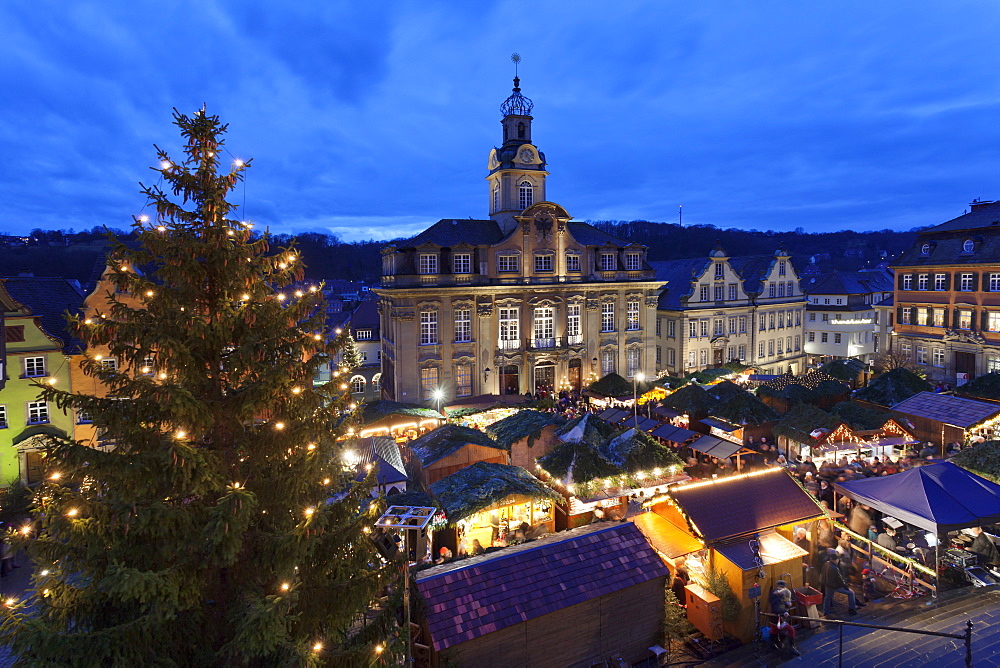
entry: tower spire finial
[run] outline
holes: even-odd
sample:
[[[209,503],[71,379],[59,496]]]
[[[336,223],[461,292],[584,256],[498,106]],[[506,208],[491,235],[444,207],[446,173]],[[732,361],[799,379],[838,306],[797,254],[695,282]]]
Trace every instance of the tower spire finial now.
[[[514,88],[515,92],[519,90],[518,63],[519,64],[521,60],[521,56],[517,52],[513,52],[511,56],[511,60],[515,66]]]

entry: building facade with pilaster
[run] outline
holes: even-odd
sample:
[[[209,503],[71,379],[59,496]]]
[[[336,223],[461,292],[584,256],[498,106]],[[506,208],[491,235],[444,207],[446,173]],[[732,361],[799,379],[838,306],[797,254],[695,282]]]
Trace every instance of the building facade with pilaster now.
[[[489,152],[487,167],[488,220],[444,219],[407,241],[382,249],[382,283],[378,289],[382,345],[380,387],[384,398],[410,403],[429,401],[439,389],[445,400],[483,394],[515,394],[576,388],[613,371],[627,377],[654,372],[656,305],[661,284],[647,261],[645,246],[624,241],[587,224],[574,221],[563,207],[546,199],[546,157],[532,141],[532,102],[522,95],[516,77],[512,94],[501,106],[503,143]]]

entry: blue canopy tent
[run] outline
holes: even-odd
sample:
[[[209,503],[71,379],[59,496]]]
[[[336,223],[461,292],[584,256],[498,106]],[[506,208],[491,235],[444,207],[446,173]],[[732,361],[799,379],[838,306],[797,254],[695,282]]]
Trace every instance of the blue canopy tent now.
[[[835,489],[852,499],[925,530],[940,533],[986,524],[1000,523],[1000,486],[949,462],[942,462],[908,470],[897,474],[833,484]]]
[[[1000,486],[949,462],[941,462],[886,476],[833,484],[836,490],[854,500],[939,536],[948,531],[1000,522]],[[935,573],[939,573],[939,539],[934,546]],[[937,597],[939,584],[937,575],[933,595]]]

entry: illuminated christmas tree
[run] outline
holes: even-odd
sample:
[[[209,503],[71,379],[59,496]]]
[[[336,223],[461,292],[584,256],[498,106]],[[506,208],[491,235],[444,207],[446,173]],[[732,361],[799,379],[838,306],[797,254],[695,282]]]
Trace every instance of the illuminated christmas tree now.
[[[271,249],[266,235],[258,236],[235,218],[236,207],[226,200],[249,166],[238,159],[223,169],[225,125],[202,110],[189,117],[175,111],[174,120],[186,142],[181,163],[157,147],[162,185],[143,187],[157,214],[134,219],[135,244],[116,241],[109,255],[116,294],[109,294],[107,311],[74,323],[85,343],[108,347],[117,369],[90,355],[82,369],[109,386],[107,399],[46,387],[43,398],[93,420],[106,447],[92,448],[70,442],[57,444],[47,456],[47,479],[35,496],[34,524],[23,539],[37,564],[33,594],[23,601],[8,600],[2,611],[2,637],[22,662],[32,665],[253,665],[370,665],[385,659],[384,641],[395,622],[395,610],[372,611],[372,601],[393,575],[380,561],[367,537],[377,509],[368,505],[370,484],[354,484],[355,471],[345,468],[337,438],[349,426],[343,415],[352,398],[340,372],[329,384],[313,386],[318,370],[346,346],[347,333],[329,340],[324,329],[324,302],[319,290],[281,291],[302,276],[302,260],[293,248]],[[121,295],[141,298],[140,308],[127,305]]]

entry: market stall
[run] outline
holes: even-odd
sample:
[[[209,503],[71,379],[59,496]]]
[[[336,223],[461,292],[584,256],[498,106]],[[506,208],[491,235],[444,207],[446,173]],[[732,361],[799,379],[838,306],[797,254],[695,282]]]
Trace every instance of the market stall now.
[[[380,400],[364,404],[362,409],[361,424],[358,435],[362,437],[379,436],[389,436],[402,441],[412,439],[437,427],[444,422],[444,416],[437,411],[425,407],[386,400]]]
[[[721,630],[746,642],[754,636],[754,602],[750,595],[757,584],[765,595],[779,579],[784,579],[793,588],[804,585],[802,562],[807,553],[788,539],[795,527],[822,517],[823,511],[783,468],[769,470],[698,483],[676,485],[646,503],[657,518],[637,518],[636,523],[668,564],[676,568],[680,557],[686,555],[684,563],[691,578],[722,600],[724,614],[721,626],[700,630],[717,638]]]
[[[921,392],[891,407],[894,412],[903,415],[914,425],[913,435],[921,441],[928,441],[942,447],[947,443],[952,442],[967,444],[977,437],[982,437],[986,440],[993,440],[1000,437],[1000,404],[963,398],[931,392]]]
[[[476,540],[482,548],[506,545],[554,532],[555,505],[562,500],[561,496],[521,467],[485,462],[477,462],[437,481],[428,488],[444,510],[449,524],[457,528],[456,544],[447,546],[457,555],[463,550],[472,551]]]
[[[447,424],[403,446],[404,459],[411,467],[424,486],[430,485],[444,477],[477,462],[486,462],[508,464],[510,457],[509,451],[485,434],[477,430],[452,424]]]
[[[484,431],[502,447],[510,451],[511,455],[510,464],[530,470],[534,468],[535,460],[549,453],[557,441],[556,431],[565,424],[565,419],[555,414],[526,409],[522,409],[486,426]]]
[[[836,490],[857,502],[866,505],[902,522],[936,535],[934,563],[940,565],[940,545],[948,541],[949,535],[969,527],[980,527],[1000,522],[1000,486],[949,462],[941,462],[934,464],[915,468],[889,476],[858,480],[833,484]]]

